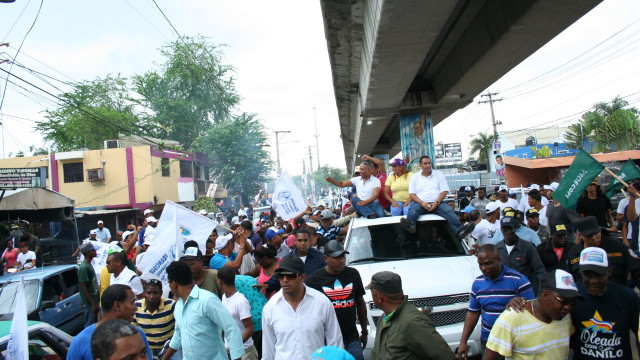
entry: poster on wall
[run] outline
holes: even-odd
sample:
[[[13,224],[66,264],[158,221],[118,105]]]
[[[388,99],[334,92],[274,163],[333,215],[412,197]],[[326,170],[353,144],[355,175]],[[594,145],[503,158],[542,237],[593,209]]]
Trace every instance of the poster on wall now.
[[[495,172],[499,179],[501,184],[506,182],[506,169],[502,153],[501,152],[501,143],[497,142],[493,144],[493,159]]]
[[[400,117],[400,128],[401,146],[404,157],[409,159],[408,166],[412,171],[418,171],[419,158],[426,155],[430,157],[434,166],[437,164],[435,153],[433,135],[433,126],[432,119],[430,114],[414,114],[410,115],[404,115]]]

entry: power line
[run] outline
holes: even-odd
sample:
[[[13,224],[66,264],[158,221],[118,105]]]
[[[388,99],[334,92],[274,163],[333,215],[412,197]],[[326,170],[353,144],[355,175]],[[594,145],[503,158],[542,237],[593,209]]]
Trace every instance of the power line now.
[[[7,39],[11,32],[14,28],[22,16],[29,5],[31,1],[32,0],[29,0],[16,19],[7,33],[3,39],[3,42]]]

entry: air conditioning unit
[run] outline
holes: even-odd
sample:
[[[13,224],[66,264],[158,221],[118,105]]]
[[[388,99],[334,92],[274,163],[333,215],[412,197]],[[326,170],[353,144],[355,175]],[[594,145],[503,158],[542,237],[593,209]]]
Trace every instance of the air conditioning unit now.
[[[104,182],[104,169],[100,168],[96,168],[94,169],[87,169],[87,178],[89,182]]]
[[[104,143],[104,148],[107,149],[120,148],[120,141],[118,140],[105,140]]]

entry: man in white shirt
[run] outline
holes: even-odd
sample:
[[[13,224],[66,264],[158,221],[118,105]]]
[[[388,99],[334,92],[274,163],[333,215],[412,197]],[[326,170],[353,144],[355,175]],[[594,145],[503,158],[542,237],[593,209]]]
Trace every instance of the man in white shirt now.
[[[341,332],[332,303],[325,295],[312,288],[305,286],[304,281],[306,277],[302,260],[295,256],[289,256],[282,259],[279,266],[275,271],[282,288],[278,293],[274,294],[264,308],[262,317],[263,339],[263,353],[262,360],[308,360],[315,350],[325,345],[344,348]]]
[[[96,233],[96,236],[98,240],[105,243],[109,243],[111,240],[111,235],[109,229],[105,228],[102,220],[97,221],[97,229],[95,229]]]
[[[500,216],[500,209],[499,205],[495,202],[491,202],[485,207],[486,218],[480,221],[476,226],[471,234],[471,235],[476,241],[477,247],[487,244],[491,244],[494,236],[496,232],[500,231],[500,224],[498,220]]]
[[[117,251],[109,254],[106,261],[106,266],[109,273],[111,273],[110,281],[110,285],[117,284],[121,284],[128,285],[132,290],[138,299],[144,298],[143,288],[141,280],[135,272],[126,267],[126,255],[121,251]]]
[[[495,201],[500,207],[501,214],[506,207],[510,207],[513,209],[519,209],[519,205],[517,201],[514,199],[508,197],[508,187],[505,185],[500,185],[498,193],[498,200]]]
[[[155,239],[156,232],[156,228],[158,224],[158,220],[153,216],[150,216],[146,219],[148,224],[146,228],[145,227],[144,238],[146,241],[147,237],[151,236]]]
[[[403,228],[410,233],[415,233],[416,222],[421,215],[430,213],[444,217],[448,222],[454,233],[460,228],[461,224],[460,220],[451,207],[447,204],[442,203],[449,191],[449,186],[443,173],[437,170],[432,169],[432,164],[429,156],[422,156],[420,159],[420,167],[422,171],[413,175],[410,180],[409,187],[409,194],[412,201],[406,218],[402,218],[400,223]]]
[[[540,188],[539,185],[535,184],[531,184],[528,189],[529,193],[534,190],[539,191],[541,196],[541,200],[540,200],[543,206],[547,206],[549,202],[548,198],[547,197]],[[524,213],[532,207],[529,203],[528,200],[528,196],[523,196],[520,200],[519,206],[516,208],[514,208]],[[551,188],[550,187],[545,185],[547,187]]]
[[[356,186],[356,194],[352,199],[352,204],[358,216],[370,218],[376,218],[385,216],[383,208],[378,201],[378,197],[380,193],[381,185],[380,180],[372,175],[373,166],[370,161],[363,161],[360,165],[360,176],[344,181],[339,181],[335,180],[331,177],[327,177],[325,180],[339,187],[347,187]]]
[[[28,243],[19,243],[19,249],[20,251],[17,257],[16,263],[13,265],[20,266],[25,270],[31,268],[36,265],[36,257],[35,252],[29,250]]]

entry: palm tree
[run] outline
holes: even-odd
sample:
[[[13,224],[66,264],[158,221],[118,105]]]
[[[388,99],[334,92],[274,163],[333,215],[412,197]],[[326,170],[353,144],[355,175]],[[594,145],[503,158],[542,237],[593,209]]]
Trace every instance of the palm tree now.
[[[478,133],[476,137],[471,140],[470,144],[471,148],[470,152],[473,156],[473,154],[478,153],[478,163],[484,163],[488,165],[488,154],[492,149],[495,138],[493,134],[482,133]]]

